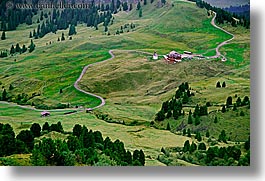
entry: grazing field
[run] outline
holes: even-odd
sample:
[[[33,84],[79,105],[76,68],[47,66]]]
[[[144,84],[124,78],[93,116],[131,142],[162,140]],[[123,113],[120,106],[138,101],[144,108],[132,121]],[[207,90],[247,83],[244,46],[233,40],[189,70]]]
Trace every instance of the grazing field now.
[[[12,102],[20,95],[25,93],[32,97],[26,102],[27,106],[23,107],[11,102],[0,101],[0,123],[11,123],[16,134],[25,129],[29,129],[32,123],[38,123],[42,126],[46,121],[50,124],[61,122],[65,131],[70,133],[75,124],[86,125],[89,129],[101,131],[104,138],[109,137],[113,140],[118,139],[125,143],[125,148],[130,150],[141,149],[145,152],[146,166],[166,165],[157,159],[162,147],[182,147],[186,140],[195,141],[194,134],[192,137],[182,136],[181,131],[177,131],[177,127],[188,118],[187,113],[194,108],[188,107],[184,108],[185,114],[179,119],[167,119],[163,122],[151,124],[155,119],[156,114],[161,108],[163,102],[170,99],[174,96],[179,85],[184,82],[188,82],[195,95],[191,101],[192,105],[205,105],[208,101],[217,106],[208,107],[210,114],[201,118],[201,123],[198,127],[191,125],[187,126],[194,131],[202,129],[202,135],[207,143],[207,147],[211,144],[205,136],[206,130],[210,132],[212,139],[217,139],[221,131],[225,130],[230,139],[229,145],[234,145],[234,142],[245,142],[250,134],[250,110],[247,106],[241,107],[236,111],[229,110],[225,113],[220,113],[221,105],[225,104],[228,96],[233,96],[233,104],[238,97],[250,96],[250,30],[225,24],[221,27],[236,35],[233,41],[219,50],[228,60],[224,63],[219,59],[197,59],[187,60],[174,64],[167,64],[164,59],[152,60],[151,54],[157,51],[159,58],[173,50],[181,53],[188,51],[206,56],[212,56],[216,54],[215,49],[220,43],[231,38],[229,34],[217,29],[210,24],[212,16],[208,16],[206,10],[198,8],[194,3],[183,1],[173,0],[158,8],[159,1],[143,6],[143,17],[139,18],[138,10],[134,9],[128,12],[120,12],[114,15],[114,23],[108,27],[109,35],[104,31],[103,23],[99,25],[98,30],[86,27],[85,23],[76,26],[77,33],[69,41],[68,30],[59,30],[56,34],[50,33],[39,39],[33,39],[36,49],[31,53],[16,54],[0,60],[0,95],[5,88],[8,96],[13,96]],[[22,44],[30,45],[29,32],[38,26],[34,22],[32,26],[20,25],[16,31],[6,31],[7,40],[0,41],[0,50],[10,49],[11,45]],[[95,62],[103,62],[90,66],[78,85],[81,89],[100,96],[106,100],[106,104],[99,109],[86,113],[85,108],[95,107],[101,103],[99,99],[80,92],[74,88],[74,84],[80,75],[84,67]],[[61,104],[69,105],[67,109],[51,110],[51,117],[41,117],[41,109],[35,109],[34,106],[39,105],[55,106]],[[57,139],[65,139],[67,134],[52,132],[42,136]],[[134,24],[135,28],[116,35],[116,33],[125,24]],[[176,159],[176,165],[196,166],[191,162]],[[16,155],[6,160],[0,160],[0,164],[13,159],[15,163],[24,155]],[[216,89],[217,81],[226,82],[226,88]],[[81,108],[76,114],[64,115],[77,107]],[[63,33],[67,36],[65,41],[56,41]],[[97,115],[107,115],[111,120],[102,120]],[[29,154],[24,154],[25,161],[24,165],[29,163]],[[114,58],[108,61],[104,62],[111,57],[108,50],[113,50]],[[168,122],[171,127],[170,131],[166,129]],[[221,147],[224,143],[219,142],[215,144]],[[214,123],[214,117],[218,117],[218,122]],[[243,111],[243,116],[238,115]]]

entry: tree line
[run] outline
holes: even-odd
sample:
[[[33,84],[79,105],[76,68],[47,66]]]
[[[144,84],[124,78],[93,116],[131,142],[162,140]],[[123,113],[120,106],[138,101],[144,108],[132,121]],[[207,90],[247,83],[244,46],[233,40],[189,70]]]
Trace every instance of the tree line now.
[[[111,141],[110,137],[103,138],[102,133],[99,131],[88,130],[87,126],[82,126],[78,124],[74,125],[72,133],[65,133],[62,126],[61,122],[49,125],[46,121],[42,127],[37,123],[32,124],[29,130],[22,130],[16,137],[11,124],[4,124],[0,123],[0,158],[14,154],[32,153],[31,160],[31,164],[37,166],[44,166],[48,165],[65,166],[83,165],[100,166],[112,166],[116,165],[125,166],[145,166],[145,156],[143,150],[135,150],[132,152],[124,148],[124,143],[119,140]],[[51,131],[55,131],[70,135],[64,140],[54,140],[50,138],[35,139]]]
[[[231,14],[231,13],[220,8],[214,7],[213,7],[208,3],[202,0],[190,0],[188,1],[196,2],[196,4],[198,7],[207,9],[208,11],[211,10],[217,13],[216,18],[216,22],[219,24],[224,24],[225,22],[230,23],[231,23],[232,26],[237,26],[236,22],[234,18],[238,19],[239,20],[239,24],[247,29],[251,28],[250,27],[250,19],[246,18],[246,16],[234,14]],[[210,15],[209,13],[208,15]]]

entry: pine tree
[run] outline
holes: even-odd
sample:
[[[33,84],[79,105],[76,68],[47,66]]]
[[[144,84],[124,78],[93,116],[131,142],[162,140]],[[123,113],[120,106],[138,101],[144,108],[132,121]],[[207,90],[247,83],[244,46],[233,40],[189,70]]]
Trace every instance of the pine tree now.
[[[139,13],[139,14],[140,19],[143,15],[142,14],[142,8],[140,8]]]
[[[216,85],[216,88],[221,88],[221,83],[218,81]]]
[[[10,51],[11,56],[12,55],[16,52],[14,46],[12,44]]]
[[[21,52],[21,49],[18,43],[16,45],[15,51],[19,53]]]
[[[147,0],[144,0],[144,5],[148,4],[147,3]]]
[[[33,52],[35,49],[35,43],[34,45],[33,40],[31,40],[31,43],[29,47],[29,53]]]
[[[137,10],[140,10],[141,9],[141,5],[140,0],[137,5]]]
[[[30,38],[34,37],[32,36],[32,32],[30,32],[29,38]]]
[[[64,33],[62,33],[61,40],[62,41],[64,41],[65,40]]]
[[[184,152],[186,152],[190,150],[190,145],[189,140],[186,140],[184,144],[183,151]]]
[[[195,118],[195,126],[198,126],[200,123],[200,118],[201,117],[197,116]]]
[[[224,113],[226,112],[226,108],[224,104],[222,107],[222,108],[221,112]]]
[[[6,35],[5,31],[3,31],[1,36],[1,40],[5,40],[6,39]]]
[[[189,114],[188,119],[188,124],[192,124],[193,123],[192,116],[193,115]]]
[[[225,80],[222,84],[222,87],[225,88],[226,86]]]
[[[74,25],[70,25],[69,30],[68,36],[69,34],[69,36],[73,35],[77,33]]]
[[[170,131],[171,129],[170,124],[168,122],[167,127],[166,129]]]
[[[210,134],[208,130],[207,129],[206,136],[208,138],[209,138]]]
[[[189,127],[187,131],[187,136],[190,137],[191,137],[191,131]]]

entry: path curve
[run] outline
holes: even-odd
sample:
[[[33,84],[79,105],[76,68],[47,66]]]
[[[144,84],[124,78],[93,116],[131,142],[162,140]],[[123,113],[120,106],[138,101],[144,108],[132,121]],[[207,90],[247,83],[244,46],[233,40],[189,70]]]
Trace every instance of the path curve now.
[[[95,107],[89,109],[91,109],[91,110],[99,108],[105,105],[105,101],[102,97],[92,93],[86,91],[82,89],[78,86],[78,84],[81,80],[86,72],[88,68],[101,63],[104,62],[111,60],[116,56],[113,54],[113,50],[109,50],[109,53],[111,56],[112,57],[103,61],[90,64],[84,67],[79,77],[74,84],[74,87],[79,91],[83,93],[97,98],[100,99],[101,103],[101,104]]]
[[[214,13],[214,16],[211,21],[212,26],[213,26],[218,29],[219,29],[224,32],[232,36],[233,37],[221,43],[215,48],[216,52],[216,55],[209,58],[217,58],[221,56],[222,57],[222,61],[226,61],[228,59],[225,56],[220,53],[219,49],[223,46],[227,44],[234,39],[235,36],[233,36],[235,35],[222,28],[216,25],[215,22],[216,17],[217,13],[216,12],[212,12]]]
[[[120,50],[117,49],[113,50],[109,50],[109,52],[108,52],[111,56],[112,57],[105,60],[98,62],[90,64],[84,67],[79,77],[74,84],[74,87],[79,91],[83,93],[97,98],[100,99],[101,102],[100,105],[99,105],[95,107],[89,108],[86,110],[93,110],[101,107],[105,105],[106,102],[105,101],[101,96],[94,94],[90,92],[88,92],[82,89],[78,86],[78,84],[81,80],[88,69],[89,68],[91,67],[99,64],[104,63],[115,58],[115,54],[114,56],[113,51],[120,51],[141,53],[145,54],[152,55],[152,53],[142,51],[134,50]]]

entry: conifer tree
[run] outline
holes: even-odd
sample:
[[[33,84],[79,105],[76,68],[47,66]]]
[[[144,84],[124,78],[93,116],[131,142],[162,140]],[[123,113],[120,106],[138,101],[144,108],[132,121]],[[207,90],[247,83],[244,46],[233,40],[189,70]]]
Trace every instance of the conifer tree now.
[[[6,35],[5,31],[3,31],[1,36],[1,40],[5,40],[6,39]]]

